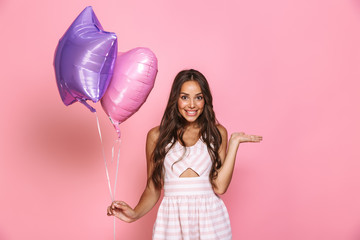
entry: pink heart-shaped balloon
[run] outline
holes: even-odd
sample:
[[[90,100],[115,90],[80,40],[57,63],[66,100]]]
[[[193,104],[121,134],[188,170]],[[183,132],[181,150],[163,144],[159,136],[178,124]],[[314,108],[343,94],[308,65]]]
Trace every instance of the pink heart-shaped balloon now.
[[[118,53],[112,78],[108,88],[101,100],[101,104],[104,110],[111,120],[118,132],[118,125],[123,122],[135,113],[142,105],[146,100],[153,87],[157,72],[157,59],[154,53],[150,49],[146,48],[138,47],[124,53]]]

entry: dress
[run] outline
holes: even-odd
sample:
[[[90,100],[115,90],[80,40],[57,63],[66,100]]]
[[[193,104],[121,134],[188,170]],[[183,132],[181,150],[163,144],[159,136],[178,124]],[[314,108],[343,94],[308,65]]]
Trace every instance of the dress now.
[[[170,149],[164,160],[164,197],[159,208],[153,230],[153,240],[225,240],[232,239],[231,227],[228,212],[222,200],[213,191],[209,178],[212,162],[205,143],[200,138],[195,145],[188,147],[184,147],[178,142]],[[178,177],[188,168],[194,170],[200,177]]]

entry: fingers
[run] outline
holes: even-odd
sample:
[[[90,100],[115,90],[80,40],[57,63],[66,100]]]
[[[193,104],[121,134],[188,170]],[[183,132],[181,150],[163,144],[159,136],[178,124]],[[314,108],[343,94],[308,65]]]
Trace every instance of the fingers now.
[[[117,210],[123,211],[127,209],[128,208],[130,207],[124,202],[122,201],[113,201],[109,207],[107,209],[107,215],[110,216],[115,216]]]
[[[115,211],[117,207],[118,203],[118,201],[113,201],[109,207],[108,205],[107,211],[107,215],[109,216],[113,216],[115,215]]]
[[[110,205],[107,209],[107,215],[110,216],[114,215],[114,212],[113,214],[112,209]]]
[[[120,208],[118,209],[123,209],[129,206],[124,202],[122,201],[113,201],[111,205],[112,210],[113,209]]]
[[[243,143],[246,142],[259,142],[263,140],[262,136],[246,134],[243,132],[237,132],[239,133],[234,133],[231,135],[235,138],[233,139],[238,139],[240,143],[243,142]]]
[[[110,209],[115,209],[116,205],[118,201],[114,201],[112,202],[110,207],[112,208]]]
[[[252,135],[248,135],[248,138],[250,142],[258,142],[262,141],[262,136]]]

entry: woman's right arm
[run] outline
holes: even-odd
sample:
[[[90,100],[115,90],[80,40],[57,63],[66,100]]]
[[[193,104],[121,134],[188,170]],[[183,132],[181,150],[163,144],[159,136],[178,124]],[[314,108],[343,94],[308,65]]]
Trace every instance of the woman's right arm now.
[[[151,156],[155,147],[159,134],[159,128],[155,127],[148,132],[146,144],[147,173],[147,178],[150,179],[147,183],[144,191],[136,207],[133,210],[129,205],[122,201],[114,201],[108,208],[108,216],[115,216],[122,220],[126,222],[131,222],[135,221],[143,216],[151,210],[160,198],[161,193],[161,189],[156,189],[152,180],[150,177],[153,171],[153,162]]]

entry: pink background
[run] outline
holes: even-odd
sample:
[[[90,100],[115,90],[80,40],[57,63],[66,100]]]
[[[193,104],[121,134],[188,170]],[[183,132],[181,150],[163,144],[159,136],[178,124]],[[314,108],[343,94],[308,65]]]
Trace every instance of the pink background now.
[[[0,50],[1,84],[0,161],[0,240],[27,239],[112,239],[112,218],[106,216],[106,208],[110,201],[95,116],[79,103],[65,107],[61,101],[56,84],[53,66],[53,54],[59,39],[78,14],[88,5],[92,5],[105,30],[115,32],[119,40],[119,50],[123,52],[139,46],[149,47],[159,58],[159,70],[154,89],[141,109],[121,126],[123,138],[116,198],[122,199],[135,206],[145,186],[145,136],[150,128],[159,124],[175,73],[185,68],[196,68],[207,76],[213,92],[217,117],[230,133],[236,131],[262,135],[264,139],[261,144],[245,144],[240,147],[232,183],[227,193],[222,197],[228,208],[232,224],[234,239],[249,240],[360,240],[360,150],[359,145],[360,123],[360,4],[353,0],[320,0],[290,1],[286,0],[224,1],[194,0],[154,0],[150,1],[128,0],[87,1],[75,0],[50,1],[46,0],[20,1],[0,0],[1,41]],[[117,221],[117,239],[150,239],[156,208],[136,223],[128,224]],[[116,136],[111,125],[98,103],[92,105],[98,109],[107,155]]]

